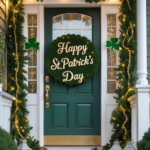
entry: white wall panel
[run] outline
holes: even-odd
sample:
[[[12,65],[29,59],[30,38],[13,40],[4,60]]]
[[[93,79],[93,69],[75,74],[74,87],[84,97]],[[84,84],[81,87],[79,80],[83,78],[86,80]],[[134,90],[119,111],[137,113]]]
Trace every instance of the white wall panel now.
[[[31,129],[30,134],[30,136],[35,138],[32,138],[37,140],[38,138],[38,131],[32,131]]]
[[[6,106],[3,105],[2,109],[3,115],[2,122],[2,126],[6,131],[10,133],[10,119],[11,111],[10,107]]]
[[[113,132],[112,131],[113,127],[110,123],[112,111],[117,107],[115,106],[107,105],[106,108],[106,143],[109,143],[110,138]]]
[[[32,129],[30,134],[32,135],[30,136],[36,136],[37,140],[38,138],[38,106],[27,106],[27,108],[29,112],[28,116],[27,116],[29,121],[29,125],[33,127],[33,129]]]

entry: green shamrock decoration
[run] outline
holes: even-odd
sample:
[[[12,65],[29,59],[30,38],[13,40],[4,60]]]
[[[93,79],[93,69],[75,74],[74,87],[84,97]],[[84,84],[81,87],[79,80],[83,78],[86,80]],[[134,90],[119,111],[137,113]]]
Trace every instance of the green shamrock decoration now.
[[[29,50],[29,52],[33,51],[31,52],[35,53],[35,50],[39,50],[39,44],[41,43],[37,42],[36,43],[36,38],[29,38],[28,41],[28,43],[25,43],[25,49],[28,50]]]
[[[119,50],[119,46],[120,46],[118,42],[118,38],[111,38],[111,40],[106,42],[106,47],[109,48],[110,48],[110,53],[113,54],[115,53],[114,50],[118,51]]]

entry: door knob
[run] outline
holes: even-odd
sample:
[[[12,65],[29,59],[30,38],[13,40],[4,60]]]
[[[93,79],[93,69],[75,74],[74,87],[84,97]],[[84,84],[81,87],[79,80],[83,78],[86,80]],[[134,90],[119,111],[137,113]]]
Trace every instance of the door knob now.
[[[45,93],[46,103],[45,104],[46,108],[49,108],[49,95],[50,87],[51,86],[47,85],[45,87],[46,95]]]

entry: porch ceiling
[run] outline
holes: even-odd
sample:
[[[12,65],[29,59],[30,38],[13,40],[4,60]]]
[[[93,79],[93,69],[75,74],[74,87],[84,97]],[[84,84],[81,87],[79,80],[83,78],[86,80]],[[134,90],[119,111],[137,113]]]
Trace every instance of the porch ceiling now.
[[[88,7],[89,5],[89,3],[86,3],[85,0],[43,0],[43,2],[40,2],[40,0],[39,1],[38,3],[37,0],[25,0],[24,3],[25,5],[30,4],[42,5],[40,4],[44,5],[47,4],[45,5],[50,4],[50,5],[54,4],[58,4],[57,5],[61,4],[68,5],[66,6],[70,5],[69,7],[73,4],[80,5],[78,4],[82,5],[81,7],[86,6]],[[90,2],[90,7],[92,6],[94,7],[100,5],[105,5],[103,4],[108,5],[114,5],[119,4],[120,6],[121,2],[118,0],[107,0],[105,1],[99,2],[96,4],[97,3],[93,3],[91,4]]]

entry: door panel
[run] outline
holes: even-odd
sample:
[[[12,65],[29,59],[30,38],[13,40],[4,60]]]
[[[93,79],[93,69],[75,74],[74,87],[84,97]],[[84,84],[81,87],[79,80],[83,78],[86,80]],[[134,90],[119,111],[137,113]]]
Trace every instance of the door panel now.
[[[45,82],[44,85],[50,85],[49,98],[50,105],[47,109],[44,105],[44,131],[45,139],[44,141],[45,145],[100,145],[100,111],[100,64],[95,74],[92,79],[85,83],[77,86],[70,87],[66,85],[61,84],[53,79],[48,73],[46,69],[46,65],[44,65],[44,76],[50,76],[50,82],[48,83]],[[52,40],[59,36],[63,34],[81,34],[89,38],[93,41],[100,56],[100,8],[45,8],[45,58],[48,48],[52,42]],[[88,19],[92,17],[92,31],[90,26],[86,26],[84,21],[80,27],[80,21],[74,21],[70,22],[65,20],[65,21],[61,20],[60,16],[54,18],[60,21],[54,25],[53,21],[53,17],[57,15],[64,14],[64,17],[67,17],[68,13],[75,13],[88,15],[83,18],[83,21]],[[78,29],[74,30],[74,22],[78,23]],[[61,27],[64,28],[67,27],[69,28],[67,29],[60,30]],[[53,140],[57,137],[57,142]],[[57,30],[53,30],[54,26]],[[65,22],[65,25],[66,26],[62,26]],[[77,15],[73,17],[80,16]],[[72,25],[70,28],[70,23]],[[89,139],[91,142],[90,144]],[[70,143],[67,142],[70,141]]]
[[[53,125],[52,123],[52,128],[56,128],[59,129],[64,128],[68,128],[68,114],[67,116],[68,112],[68,105],[66,104],[53,104],[52,107],[52,117],[53,115],[52,121]]]
[[[86,82],[86,83],[81,85],[77,87],[77,93],[75,94],[80,95],[88,95],[86,94],[90,95],[94,92],[92,92],[93,86],[93,79],[90,80]]]
[[[61,94],[65,95],[68,94],[68,89],[66,85],[58,84],[60,83],[54,80],[53,84],[52,87],[53,85],[53,90],[54,90],[52,94],[53,95],[63,95]]]
[[[79,129],[88,129],[86,128],[92,129],[92,104],[76,104],[76,114],[77,112],[76,117],[77,115],[76,120],[76,128]]]

